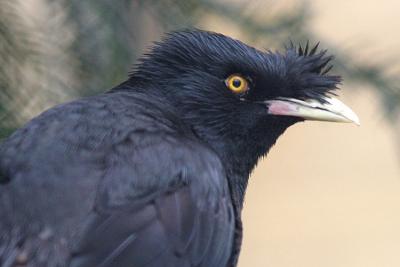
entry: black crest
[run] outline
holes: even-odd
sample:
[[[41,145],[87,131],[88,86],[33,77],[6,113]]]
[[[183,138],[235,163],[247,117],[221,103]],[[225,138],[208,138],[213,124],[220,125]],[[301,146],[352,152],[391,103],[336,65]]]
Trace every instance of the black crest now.
[[[156,80],[165,82],[176,79],[181,79],[185,74],[204,73],[223,79],[233,73],[241,73],[253,79],[254,87],[260,88],[248,96],[255,100],[278,97],[293,97],[301,99],[311,98],[322,101],[324,96],[336,90],[341,80],[340,76],[330,75],[332,56],[327,54],[327,50],[318,50],[319,43],[311,48],[308,42],[303,48],[301,45],[295,46],[292,42],[284,52],[260,51],[239,41],[218,33],[199,30],[187,30],[167,34],[160,42],[156,42],[150,51],[141,58],[131,74],[131,81],[142,81],[147,82]]]

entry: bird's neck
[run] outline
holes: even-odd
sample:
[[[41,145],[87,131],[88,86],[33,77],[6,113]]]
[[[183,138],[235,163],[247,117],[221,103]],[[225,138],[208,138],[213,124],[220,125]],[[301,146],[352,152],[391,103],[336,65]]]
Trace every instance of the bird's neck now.
[[[242,209],[244,198],[248,183],[249,178],[258,161],[261,157],[266,156],[271,148],[275,143],[278,138],[292,122],[281,126],[275,125],[271,128],[266,124],[263,134],[258,135],[252,135],[244,137],[246,141],[240,140],[235,140],[235,138],[224,138],[220,140],[208,140],[209,145],[215,150],[220,157],[225,167],[227,174],[231,192],[232,198],[239,211]]]
[[[246,131],[246,126],[238,129],[237,125],[227,124],[222,124],[224,129],[221,132],[221,125],[216,123],[197,109],[185,109],[184,101],[179,98],[180,94],[176,92],[173,93],[164,88],[160,88],[152,84],[142,84],[132,78],[127,82],[122,84],[114,90],[121,88],[128,91],[134,87],[137,94],[137,88],[144,88],[147,90],[143,90],[149,99],[156,98],[161,102],[169,105],[168,109],[177,114],[177,117],[181,118],[185,125],[189,126],[189,130],[203,142],[210,146],[218,155],[224,165],[227,175],[232,197],[237,209],[241,210],[250,174],[261,157],[265,156],[281,134],[291,125],[299,121],[298,119],[290,118],[276,120],[275,118],[262,118],[254,121],[254,127],[249,127]],[[215,105],[211,107],[215,110],[218,105]],[[223,113],[223,110],[217,111],[213,112]],[[207,99],[203,102],[206,102],[211,99]],[[209,108],[209,105],[202,110]],[[171,91],[175,88],[169,88]]]

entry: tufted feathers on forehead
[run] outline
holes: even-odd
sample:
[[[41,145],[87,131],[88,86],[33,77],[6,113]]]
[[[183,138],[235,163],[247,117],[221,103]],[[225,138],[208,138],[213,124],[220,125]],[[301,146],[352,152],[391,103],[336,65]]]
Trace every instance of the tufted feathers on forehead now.
[[[341,81],[341,76],[331,75],[329,73],[333,66],[329,64],[334,57],[327,54],[327,50],[318,51],[318,44],[311,48],[308,43],[303,48],[301,45],[295,46],[292,42],[286,49],[284,53],[268,51],[266,53],[265,66],[267,75],[260,77],[262,84],[270,89],[259,92],[257,98],[291,97],[305,100],[311,98],[324,103],[324,97],[328,94],[334,94],[333,91],[337,89]]]
[[[199,71],[208,73],[222,79],[232,73],[241,73],[262,82],[265,86],[272,85],[276,96],[287,96],[303,98],[312,97],[316,99],[337,88],[337,84],[340,83],[340,77],[327,75],[330,69],[329,63],[333,57],[326,55],[326,50],[318,51],[318,45],[310,49],[308,43],[305,47],[289,45],[284,53],[274,52],[269,51],[265,52],[260,51],[241,42],[221,34],[198,30],[187,30],[168,34],[160,42],[156,42],[151,50],[140,59],[131,75],[131,79],[144,81],[177,79],[183,75]]]
[[[233,68],[248,69],[263,69],[262,65],[264,61],[265,54],[239,41],[218,33],[196,30],[187,30],[185,31],[173,32],[168,34],[159,42],[155,42],[151,50],[140,59],[133,72],[132,76],[140,77],[144,78],[155,73],[164,78],[173,78],[184,72],[190,72],[198,70],[218,74],[224,71],[229,71]]]

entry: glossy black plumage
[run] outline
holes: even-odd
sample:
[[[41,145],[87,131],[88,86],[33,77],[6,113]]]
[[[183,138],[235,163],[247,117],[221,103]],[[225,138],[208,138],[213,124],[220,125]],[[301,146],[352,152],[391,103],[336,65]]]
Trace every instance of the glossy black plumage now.
[[[292,46],[284,53],[262,52],[223,35],[195,30],[170,34],[153,48],[138,64],[128,80],[107,93],[61,105],[47,111],[17,131],[0,146],[0,214],[0,264],[6,267],[18,262],[31,266],[110,266],[135,267],[168,266],[235,266],[240,249],[241,239],[241,223],[240,214],[248,178],[258,159],[265,154],[287,127],[301,120],[300,118],[270,116],[262,101],[279,96],[319,99],[336,88],[340,77],[327,75],[326,66],[331,58],[315,49],[297,50]],[[245,94],[234,94],[225,87],[224,79],[235,72],[249,78],[251,89]]]

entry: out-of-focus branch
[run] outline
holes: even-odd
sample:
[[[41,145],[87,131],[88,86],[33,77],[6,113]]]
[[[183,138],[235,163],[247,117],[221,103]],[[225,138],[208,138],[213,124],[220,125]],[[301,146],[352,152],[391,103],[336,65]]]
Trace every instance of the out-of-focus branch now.
[[[21,87],[20,77],[23,73],[23,66],[26,60],[33,52],[31,44],[26,38],[24,34],[25,29],[20,22],[20,17],[16,11],[16,6],[12,2],[0,1],[0,62],[2,67],[0,69],[0,138],[8,134],[12,130],[13,122],[17,119],[12,112],[12,106],[24,101],[20,99],[16,99],[15,95],[15,91],[20,85]]]

